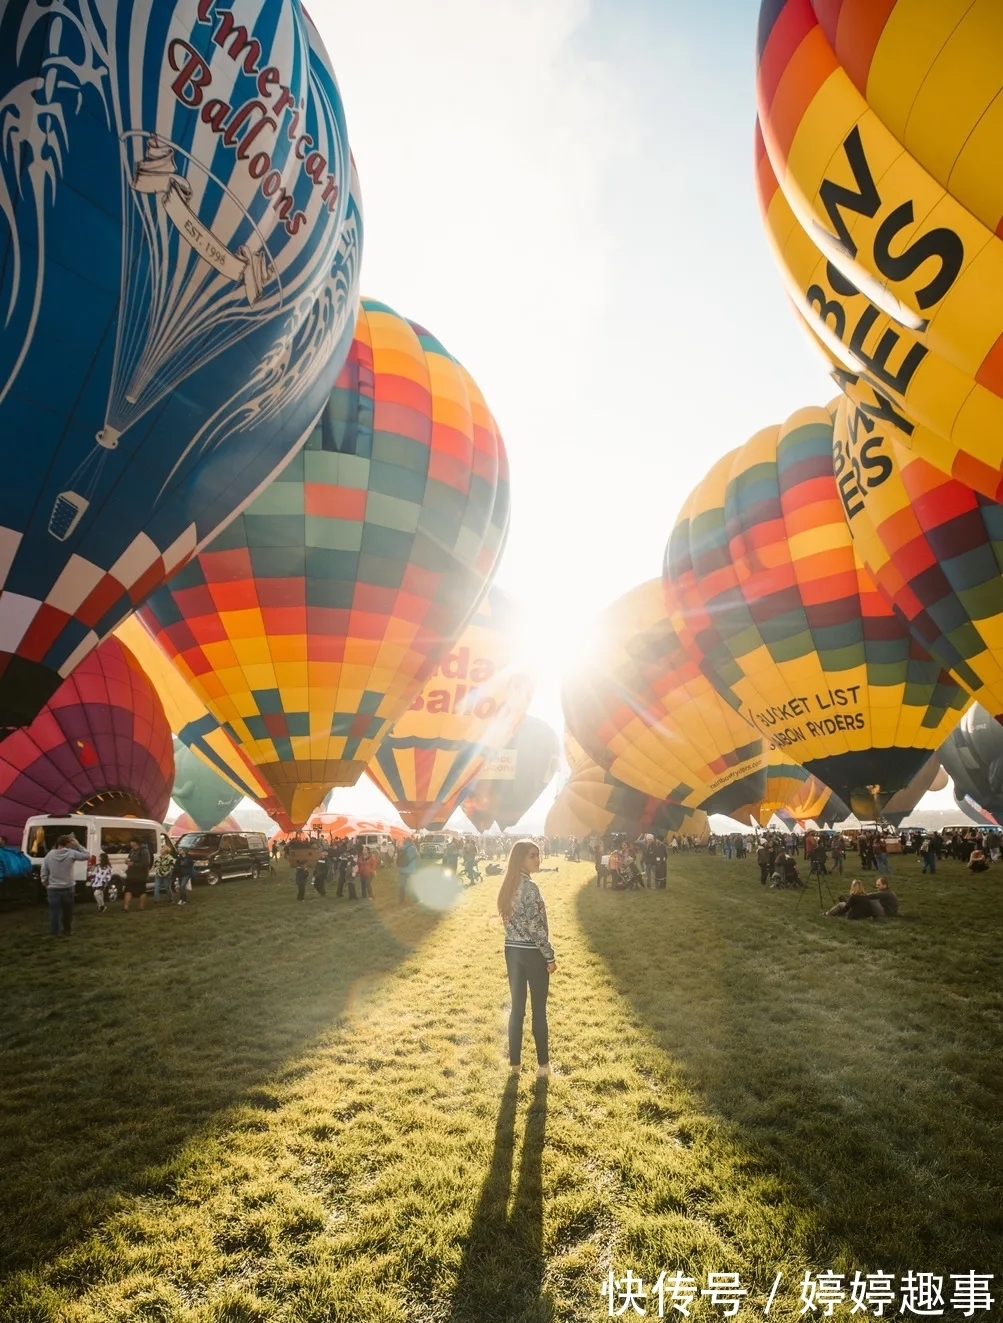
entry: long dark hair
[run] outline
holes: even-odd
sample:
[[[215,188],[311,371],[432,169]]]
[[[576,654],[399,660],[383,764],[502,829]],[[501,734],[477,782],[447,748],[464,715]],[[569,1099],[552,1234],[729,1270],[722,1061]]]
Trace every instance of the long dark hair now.
[[[513,844],[508,857],[506,871],[498,893],[497,902],[498,911],[502,918],[507,921],[513,909],[516,894],[522,878],[524,861],[530,852],[539,850],[537,843],[530,839],[521,839]]]

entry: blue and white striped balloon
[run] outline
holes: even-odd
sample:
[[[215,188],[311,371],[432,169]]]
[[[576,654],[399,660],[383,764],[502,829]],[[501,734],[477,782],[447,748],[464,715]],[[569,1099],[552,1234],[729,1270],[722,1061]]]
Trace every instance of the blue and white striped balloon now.
[[[0,731],[28,723],[83,656],[246,505],[301,446],[324,405],[351,342],[357,305],[362,238],[361,204],[337,83],[319,38],[298,0],[0,0],[0,463]]]

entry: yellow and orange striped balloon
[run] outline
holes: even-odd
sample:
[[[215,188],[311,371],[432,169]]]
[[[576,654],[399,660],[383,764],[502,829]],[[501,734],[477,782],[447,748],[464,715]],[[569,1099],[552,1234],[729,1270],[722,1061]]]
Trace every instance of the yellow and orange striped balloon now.
[[[1003,494],[1003,142],[1003,10],[990,0],[763,0],[759,30],[757,180],[765,224],[791,296],[848,374],[844,383],[856,402],[886,416],[892,411],[903,418],[907,444],[933,464],[995,499]]]
[[[533,692],[533,679],[524,650],[521,612],[509,596],[492,585],[460,639],[440,661],[419,695],[395,724],[366,770],[369,777],[388,797],[411,828],[437,828],[444,825],[492,753],[505,747],[525,714]]]
[[[664,582],[651,579],[625,594],[598,616],[590,646],[563,683],[562,700],[567,727],[588,756],[615,779],[659,800],[731,815],[763,800],[766,782],[764,744],[759,734],[728,699],[721,695],[685,649],[672,622]]]

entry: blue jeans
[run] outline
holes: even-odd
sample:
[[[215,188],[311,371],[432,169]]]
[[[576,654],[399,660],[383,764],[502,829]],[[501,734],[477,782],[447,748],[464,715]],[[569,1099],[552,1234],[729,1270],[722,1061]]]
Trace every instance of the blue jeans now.
[[[49,933],[54,936],[59,934],[61,921],[63,934],[69,935],[72,930],[75,894],[73,888],[60,888],[47,890],[49,914]]]
[[[923,873],[935,874],[936,870],[936,855],[931,851],[924,859],[922,870]]]
[[[166,897],[170,902],[172,895],[172,878],[170,875],[166,876],[161,876],[158,872],[155,877],[153,897],[154,903],[158,903],[162,888]]]

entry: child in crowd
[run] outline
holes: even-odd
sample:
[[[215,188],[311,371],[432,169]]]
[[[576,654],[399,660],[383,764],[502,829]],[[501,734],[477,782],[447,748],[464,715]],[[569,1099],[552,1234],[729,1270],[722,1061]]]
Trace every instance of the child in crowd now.
[[[87,886],[91,891],[100,913],[107,909],[107,900],[113,898],[107,894],[111,888],[112,870],[107,853],[101,853],[97,863],[89,869]]]

